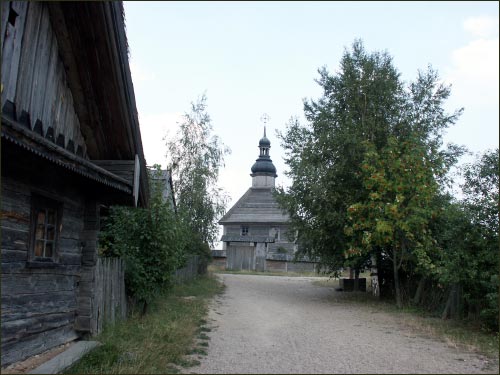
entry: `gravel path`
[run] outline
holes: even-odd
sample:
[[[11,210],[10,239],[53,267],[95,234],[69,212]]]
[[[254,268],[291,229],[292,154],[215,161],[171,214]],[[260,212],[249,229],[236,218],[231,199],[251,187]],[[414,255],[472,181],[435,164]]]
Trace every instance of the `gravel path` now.
[[[442,342],[417,335],[401,326],[391,314],[374,311],[368,306],[335,301],[335,290],[312,284],[313,278],[241,275],[218,275],[226,285],[225,293],[214,301],[209,314],[210,338],[207,356],[198,357],[201,364],[186,371],[192,373],[396,373],[498,373],[498,362],[493,364],[485,358],[450,347]]]

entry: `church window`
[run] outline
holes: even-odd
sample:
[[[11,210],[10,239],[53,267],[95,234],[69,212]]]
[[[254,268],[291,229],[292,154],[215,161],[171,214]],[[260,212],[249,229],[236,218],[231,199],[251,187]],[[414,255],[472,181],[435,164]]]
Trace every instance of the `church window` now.
[[[241,235],[243,236],[247,236],[248,234],[249,229],[248,226],[241,226]]]

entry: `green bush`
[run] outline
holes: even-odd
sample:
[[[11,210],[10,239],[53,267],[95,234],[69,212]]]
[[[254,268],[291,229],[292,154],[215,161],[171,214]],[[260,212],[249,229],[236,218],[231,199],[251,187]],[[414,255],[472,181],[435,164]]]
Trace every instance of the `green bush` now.
[[[183,265],[193,241],[184,222],[180,220],[167,202],[163,202],[161,181],[151,182],[151,198],[149,208],[136,208],[116,206],[111,207],[110,213],[100,239],[101,254],[105,256],[122,257],[126,262],[125,281],[128,295],[143,304],[143,312],[145,312],[148,304],[163,290],[170,286],[172,274],[175,270]]]
[[[125,281],[128,294],[132,296],[146,306],[159,294],[161,290],[169,287],[172,273],[184,262],[184,245],[182,237],[182,229],[173,212],[166,206],[157,205],[153,203],[150,209],[122,207],[112,207],[108,223],[103,234],[104,250],[103,255],[120,257],[124,259],[126,264]]]

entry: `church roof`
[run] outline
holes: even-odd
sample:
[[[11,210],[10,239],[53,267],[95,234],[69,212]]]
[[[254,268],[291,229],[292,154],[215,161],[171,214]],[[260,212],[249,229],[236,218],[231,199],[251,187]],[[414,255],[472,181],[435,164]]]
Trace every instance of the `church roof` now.
[[[247,191],[227,213],[222,218],[219,222],[219,224],[256,223],[287,223],[289,220],[289,215],[283,210],[279,206],[272,194],[272,188],[249,188]]]

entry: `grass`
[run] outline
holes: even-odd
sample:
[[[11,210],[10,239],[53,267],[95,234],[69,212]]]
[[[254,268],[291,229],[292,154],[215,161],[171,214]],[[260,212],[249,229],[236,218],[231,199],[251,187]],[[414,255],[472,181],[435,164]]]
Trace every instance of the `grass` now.
[[[446,320],[433,316],[431,316],[427,313],[418,309],[406,308],[398,311],[395,307],[394,310],[403,325],[418,333],[438,338],[446,342],[450,346],[465,349],[469,351],[479,353],[498,360],[499,352],[499,337],[498,333],[494,333],[484,330],[475,322],[466,321]]]
[[[384,312],[390,314],[395,317],[400,324],[414,333],[442,340],[450,346],[467,350],[473,352],[482,354],[494,359],[498,360],[499,352],[499,334],[484,330],[477,323],[468,321],[444,320],[422,309],[409,306],[399,309],[393,303],[375,298],[370,293],[358,292],[342,292],[333,294],[332,301],[336,303],[354,303],[361,304],[368,307],[377,312]],[[313,284],[320,286],[332,288],[338,288],[338,279],[333,279],[313,281]]]
[[[185,356],[194,353],[206,353],[206,345],[194,345],[196,336],[201,332],[208,332],[209,328],[202,327],[207,323],[205,319],[208,309],[208,301],[216,294],[222,292],[223,287],[214,277],[204,276],[185,284],[176,285],[167,293],[159,298],[151,307],[149,311],[144,317],[134,314],[127,320],[108,327],[96,338],[102,345],[91,351],[64,373],[92,374],[113,373],[117,374],[134,373],[179,373],[179,367],[190,367],[200,363]]]

